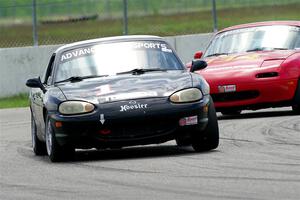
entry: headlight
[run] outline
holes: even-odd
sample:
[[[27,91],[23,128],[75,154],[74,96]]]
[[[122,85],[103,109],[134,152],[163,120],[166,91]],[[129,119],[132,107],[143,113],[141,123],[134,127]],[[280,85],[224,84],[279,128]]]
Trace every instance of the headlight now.
[[[203,96],[201,91],[197,88],[188,88],[190,89],[185,89],[181,91],[179,91],[175,93],[170,96],[170,101],[174,103],[182,103],[198,101],[198,100],[202,99]]]
[[[75,101],[66,101],[62,103],[61,103],[59,107],[59,112],[62,114],[78,114],[87,113],[93,111],[95,107],[94,106],[93,104],[87,102]]]
[[[284,59],[278,59],[276,60],[265,60],[261,65],[261,67],[266,68],[270,68],[279,67],[284,61]]]

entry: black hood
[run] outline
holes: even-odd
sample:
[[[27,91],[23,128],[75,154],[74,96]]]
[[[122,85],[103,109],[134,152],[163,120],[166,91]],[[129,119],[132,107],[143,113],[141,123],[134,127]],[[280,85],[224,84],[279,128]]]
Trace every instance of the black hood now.
[[[99,78],[87,79],[77,82],[71,82],[61,83],[57,85],[61,90],[68,100],[83,100],[90,101],[95,103],[99,102],[101,103],[133,99],[157,97],[166,97],[179,90],[193,86],[191,75],[189,72],[185,71],[177,70],[172,71],[162,72],[148,72],[143,74],[137,75],[128,74],[105,77]]]

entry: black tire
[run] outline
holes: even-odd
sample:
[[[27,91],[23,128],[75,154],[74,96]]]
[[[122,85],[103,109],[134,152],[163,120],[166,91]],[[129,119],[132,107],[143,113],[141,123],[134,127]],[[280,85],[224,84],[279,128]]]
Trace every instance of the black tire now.
[[[60,146],[57,141],[55,136],[55,132],[53,128],[49,117],[47,116],[46,120],[45,129],[46,147],[47,153],[49,157],[52,162],[58,162],[72,159],[74,155],[75,151],[75,149],[70,146]]]
[[[39,156],[46,155],[47,153],[46,149],[46,145],[45,142],[40,141],[37,136],[37,129],[35,121],[32,112],[31,115],[31,131],[32,145],[33,153],[34,151],[35,155]]]
[[[190,146],[191,144],[191,139],[190,138],[186,139],[188,138],[176,138],[176,142],[177,146],[182,147],[186,146]]]
[[[298,84],[295,94],[294,101],[294,105],[292,107],[293,111],[297,114],[300,114],[300,80],[298,80]]]
[[[240,115],[241,114],[241,110],[225,110],[221,111],[222,115],[226,116],[227,114],[227,116],[232,115],[232,116],[236,115]]]
[[[212,100],[210,97],[210,103],[208,113],[208,123],[205,129],[201,132],[193,135],[192,144],[193,149],[198,152],[207,151],[217,148],[219,144],[219,131],[217,118],[215,108]]]
[[[300,114],[300,105],[296,105],[292,106],[293,111],[297,114]]]

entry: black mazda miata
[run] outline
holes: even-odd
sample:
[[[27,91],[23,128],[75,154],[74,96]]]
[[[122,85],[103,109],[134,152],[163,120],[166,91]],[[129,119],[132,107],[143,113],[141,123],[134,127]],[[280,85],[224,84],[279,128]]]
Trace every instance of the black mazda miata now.
[[[203,78],[192,72],[206,68],[206,63],[200,60],[194,61],[190,70],[187,70],[169,44],[160,37],[152,36],[121,36],[84,41],[62,46],[54,52],[43,77],[29,79],[25,85],[32,88],[30,94],[30,101],[32,132],[32,142],[33,150],[36,155],[48,155],[53,162],[71,158],[74,154],[76,149],[95,148],[99,149],[112,148],[121,148],[127,146],[160,143],[175,139],[178,145],[191,145],[197,151],[205,151],[217,148],[219,141],[219,130],[214,106],[209,93],[209,86]]]

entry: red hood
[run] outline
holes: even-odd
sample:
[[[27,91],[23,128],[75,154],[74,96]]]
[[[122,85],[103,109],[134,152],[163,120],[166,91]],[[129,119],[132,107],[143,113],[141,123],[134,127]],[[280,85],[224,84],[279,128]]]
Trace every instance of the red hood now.
[[[261,52],[241,53],[237,54],[223,55],[215,57],[209,57],[204,60],[208,63],[208,67],[201,72],[204,72],[214,70],[220,69],[220,70],[224,69],[228,70],[228,66],[230,68],[247,68],[260,67],[263,62],[263,61],[268,60],[280,59],[284,60],[295,52],[294,50],[290,50],[286,51],[275,51]]]
[[[208,67],[202,70],[196,72],[200,74],[207,80],[211,87],[212,92],[216,91],[218,85],[227,85],[239,83],[253,82],[253,79],[258,72],[264,72],[267,68],[261,67],[262,63],[267,60],[276,60],[278,59],[283,61],[291,55],[295,53],[295,50],[276,50],[278,51],[258,52],[254,52],[244,53],[225,55],[218,56],[205,58],[205,60],[208,64]]]

